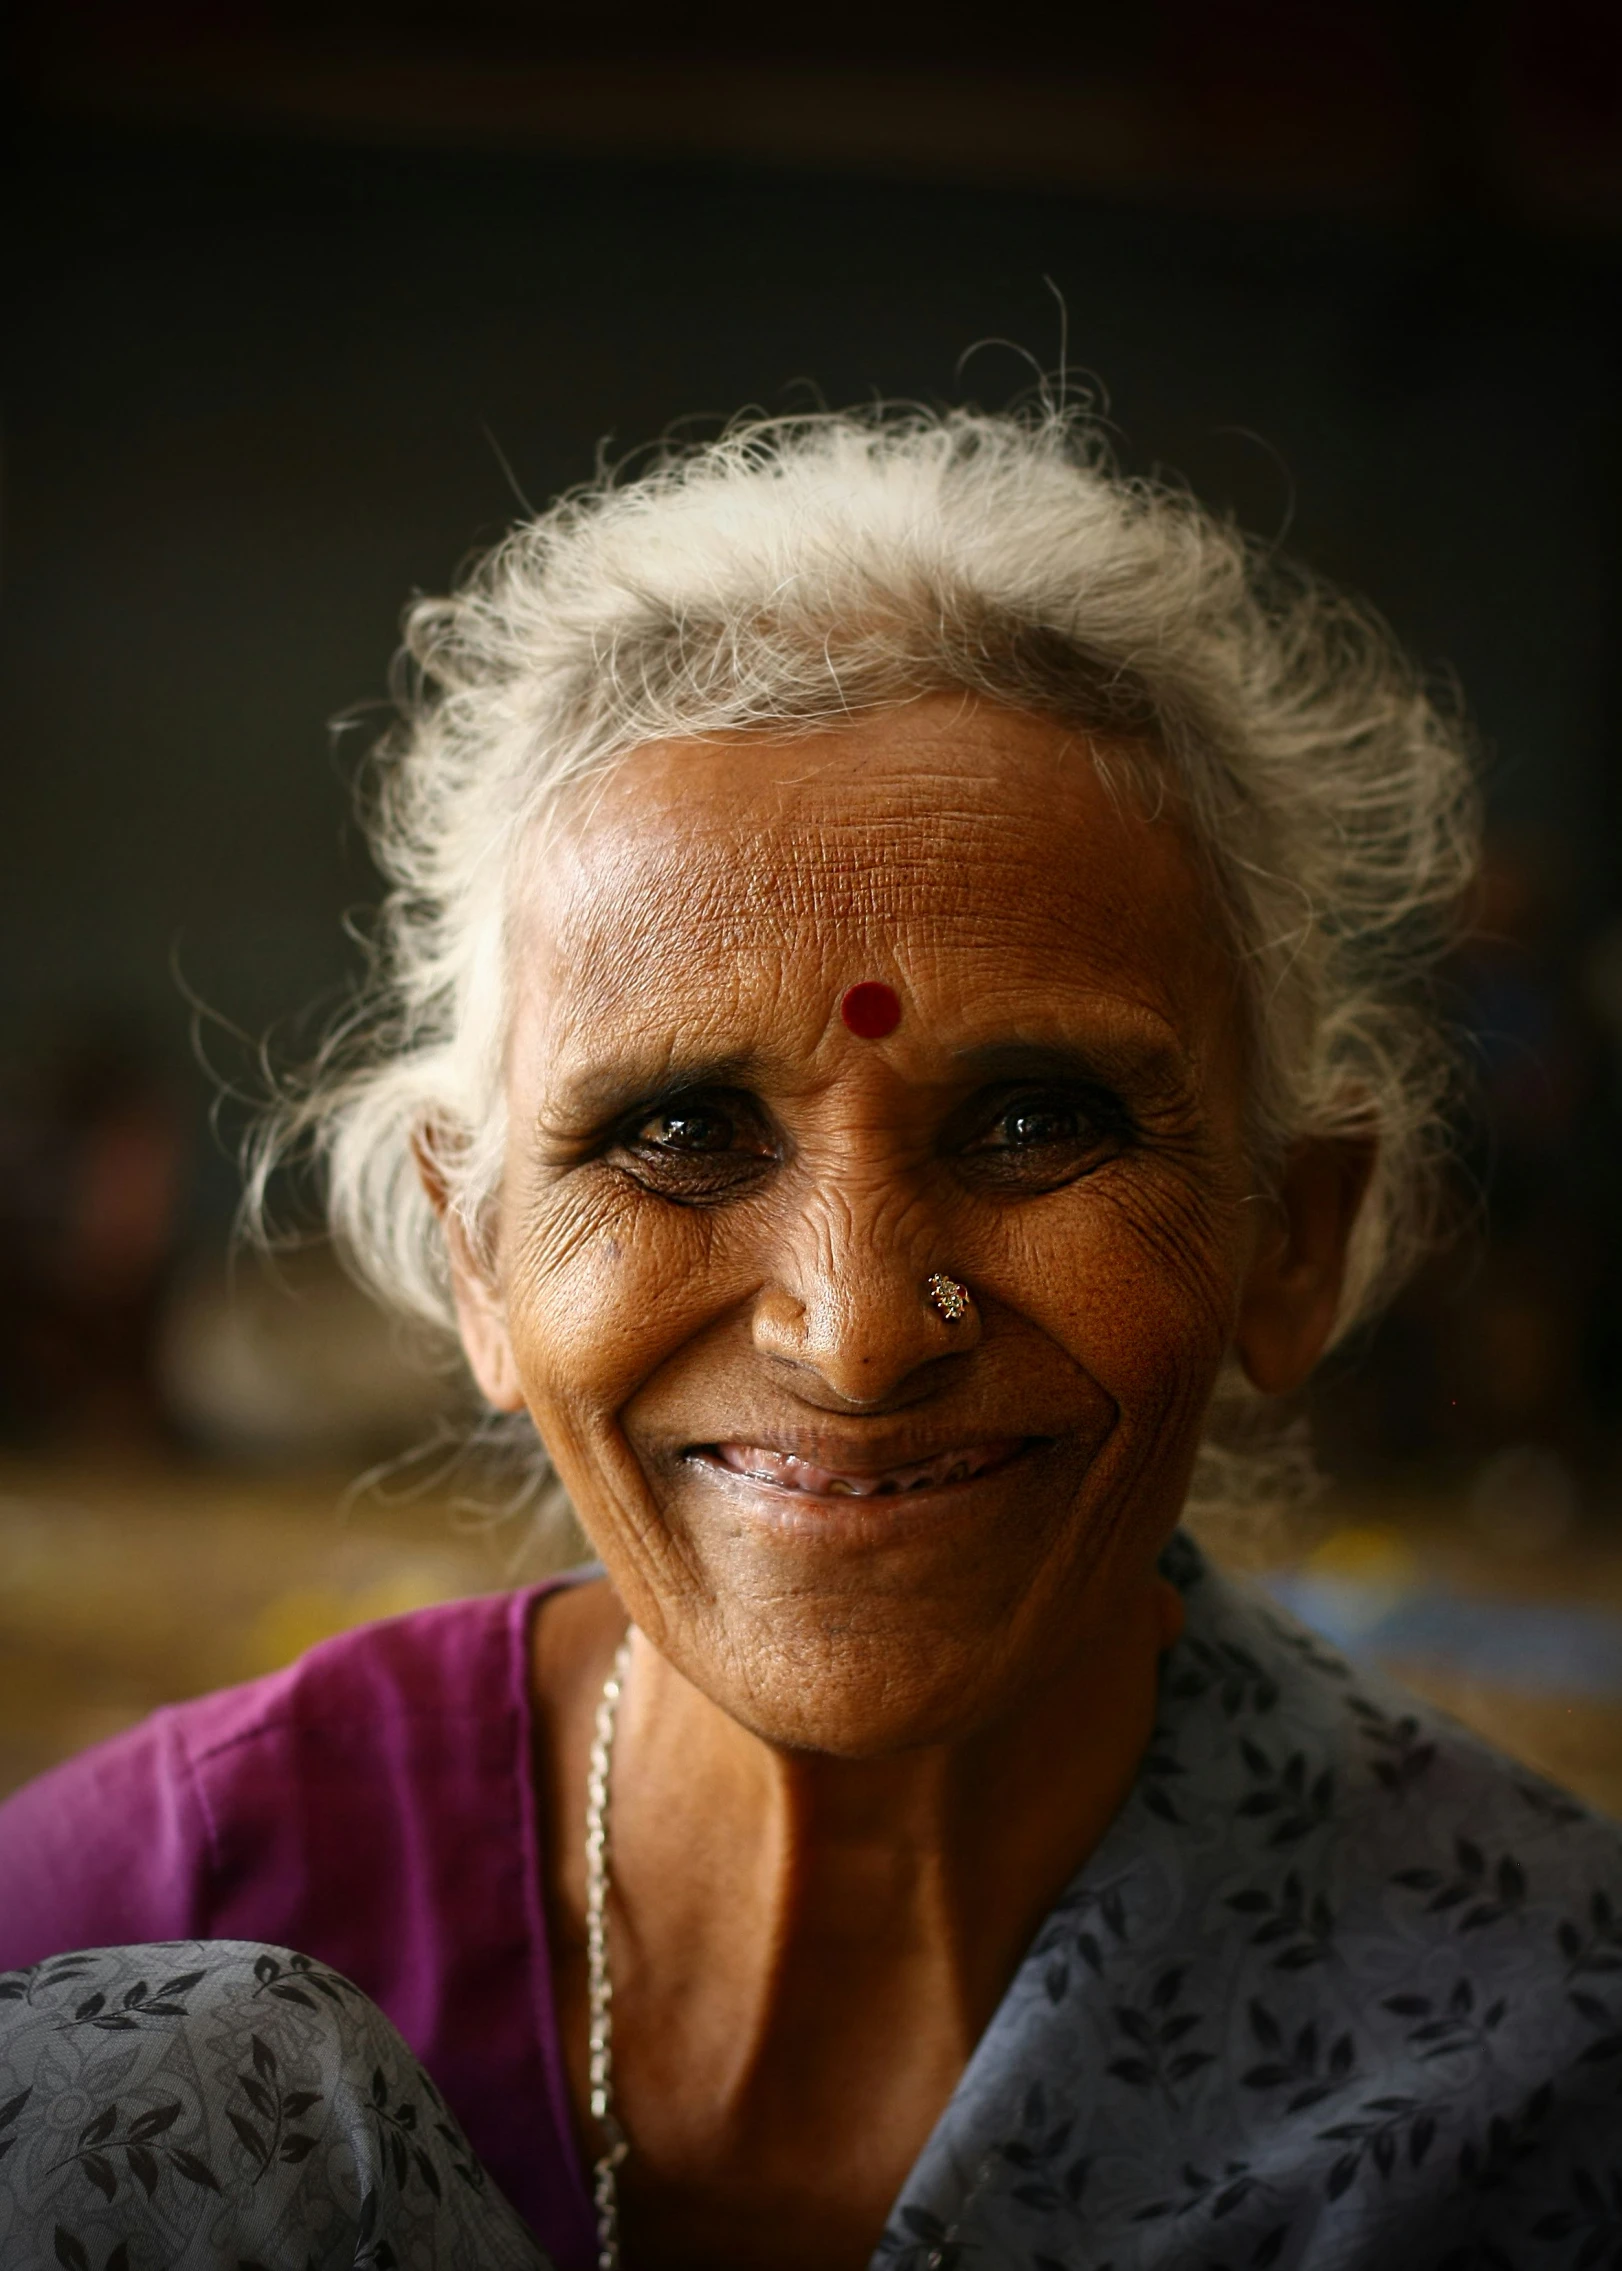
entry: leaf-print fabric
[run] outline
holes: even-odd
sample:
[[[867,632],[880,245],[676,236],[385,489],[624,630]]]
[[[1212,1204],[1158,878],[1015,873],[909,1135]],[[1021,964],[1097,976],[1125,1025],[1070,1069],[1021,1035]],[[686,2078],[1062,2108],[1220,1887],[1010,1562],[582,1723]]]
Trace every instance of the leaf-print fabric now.
[[[484,2174],[434,2087],[380,2011],[339,1975],[287,1951],[227,1942],[192,1942],[81,1952],[0,1977],[0,2265],[14,2271],[366,2271],[547,2271],[547,2259]]]
[[[1188,1598],[1188,1628],[1164,1666],[1159,1722],[1128,1805],[1044,1925],[893,2213],[873,2271],[1536,2271],[1622,2265],[1622,1848],[1615,1829],[1393,1687],[1352,1668],[1294,1621],[1213,1572],[1181,1538],[1166,1563]]]

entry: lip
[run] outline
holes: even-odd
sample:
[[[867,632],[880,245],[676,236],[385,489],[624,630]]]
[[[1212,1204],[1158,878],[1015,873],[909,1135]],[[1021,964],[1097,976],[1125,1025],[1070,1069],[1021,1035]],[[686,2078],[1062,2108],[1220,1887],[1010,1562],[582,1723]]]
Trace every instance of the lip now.
[[[1046,1439],[1002,1436],[946,1444],[883,1460],[872,1456],[877,1446],[866,1446],[853,1457],[843,1446],[765,1443],[753,1438],[733,1438],[692,1446],[685,1456],[717,1475],[789,1505],[846,1509],[938,1498],[1000,1475]]]

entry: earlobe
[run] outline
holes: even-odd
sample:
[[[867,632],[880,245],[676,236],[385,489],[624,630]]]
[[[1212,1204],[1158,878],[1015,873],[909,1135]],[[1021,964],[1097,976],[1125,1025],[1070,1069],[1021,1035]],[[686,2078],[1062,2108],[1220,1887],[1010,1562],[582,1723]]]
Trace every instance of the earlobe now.
[[[445,1242],[461,1341],[473,1377],[483,1397],[496,1411],[513,1412],[522,1409],[525,1401],[506,1324],[505,1306],[483,1260],[473,1250],[464,1218],[451,1201],[445,1172],[430,1133],[421,1130],[413,1139],[413,1151],[423,1188],[438,1217]]]
[[[445,1229],[461,1341],[475,1381],[486,1402],[501,1412],[516,1412],[524,1407],[525,1400],[507,1329],[504,1304],[467,1249],[465,1233],[455,1217],[445,1217]]]
[[[1376,1147],[1373,1137],[1307,1138],[1290,1151],[1244,1284],[1235,1331],[1235,1350],[1250,1382],[1265,1394],[1288,1394],[1305,1384],[1328,1340],[1340,1302],[1350,1238],[1374,1166]]]

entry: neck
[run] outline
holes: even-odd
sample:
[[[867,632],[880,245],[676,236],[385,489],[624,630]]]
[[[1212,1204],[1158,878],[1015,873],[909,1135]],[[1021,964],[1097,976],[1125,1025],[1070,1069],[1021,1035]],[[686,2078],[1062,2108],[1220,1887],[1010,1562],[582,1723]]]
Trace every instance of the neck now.
[[[743,1985],[751,2007],[743,2038],[757,2042],[772,2033],[773,2007],[802,1965],[814,1975],[818,1994],[861,1968],[864,1949],[890,1965],[903,1953],[929,1969],[965,2054],[979,2036],[1048,1908],[1105,1831],[1129,1788],[1153,1725],[1158,1657],[1165,1640],[1165,1602],[1159,1588],[1147,1588],[1105,1642],[1024,1699],[1017,1710],[965,1740],[865,1760],[778,1749],[737,1724],[640,1637],[635,1640],[615,1769],[614,1878],[634,1954],[655,1962],[659,1943],[707,1949]]]
[[[626,2174],[639,2263],[727,2265],[726,2233],[749,2226],[748,2206],[798,2200],[809,2262],[866,2263],[889,2201],[932,2130],[1044,1915],[1103,1834],[1129,1789],[1153,1726],[1158,1658],[1180,1624],[1181,1600],[1152,1578],[1063,1670],[969,1739],[864,1760],[777,1748],[730,1718],[640,1635],[635,1636],[612,1762],[609,1936],[614,1991],[616,2099],[634,2146]],[[597,1699],[626,1621],[613,1592],[599,1584],[554,1597],[539,1620],[536,1678],[550,1861],[548,1908],[560,2016],[578,2104],[585,2102],[584,1783]],[[813,2177],[833,2165],[845,2172],[837,2213]]]
[[[1127,1793],[1153,1726],[1158,1656],[1176,1629],[1180,1604],[1160,1580],[1150,1580],[1103,1636],[996,1723],[961,1741],[865,1760],[778,1749],[732,1719],[641,1637],[635,1637],[614,1756],[612,1818],[616,1982],[707,1980],[739,2084],[785,2023],[801,1979],[819,2004],[844,1992],[859,2003],[864,1972],[930,1976],[930,2001],[963,2058],[978,2038],[1047,1910],[1103,1833]],[[565,1915],[581,1915],[585,1888],[577,1804],[596,1697],[624,1619],[605,1586],[554,1603],[538,1665],[556,1733],[552,1839]]]

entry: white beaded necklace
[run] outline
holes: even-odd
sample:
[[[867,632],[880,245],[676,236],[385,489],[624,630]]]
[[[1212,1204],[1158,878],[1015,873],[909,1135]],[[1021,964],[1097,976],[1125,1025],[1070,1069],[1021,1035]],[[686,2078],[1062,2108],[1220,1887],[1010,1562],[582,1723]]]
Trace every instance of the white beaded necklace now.
[[[609,1778],[618,1706],[631,1659],[631,1635],[628,1631],[618,1650],[598,1703],[588,1768],[586,1822],[586,1906],[588,1983],[590,2112],[607,2144],[593,2168],[593,2192],[597,2218],[598,2271],[620,2271],[618,2171],[628,2152],[628,2140],[614,2110],[612,2042],[612,1985],[606,1935],[606,1904],[610,1875],[609,1820]]]

